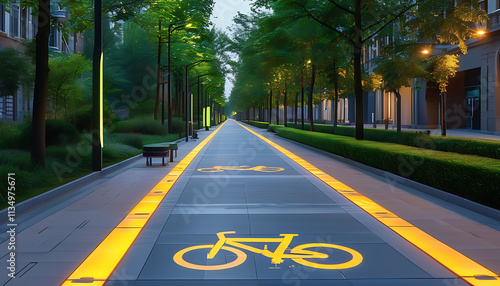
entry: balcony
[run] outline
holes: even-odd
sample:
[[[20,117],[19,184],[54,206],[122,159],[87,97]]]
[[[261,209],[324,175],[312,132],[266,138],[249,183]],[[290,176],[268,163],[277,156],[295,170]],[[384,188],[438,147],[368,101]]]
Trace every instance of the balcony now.
[[[493,31],[500,30],[500,9],[493,12],[488,15],[490,19],[488,25],[489,26],[491,27],[489,31]]]

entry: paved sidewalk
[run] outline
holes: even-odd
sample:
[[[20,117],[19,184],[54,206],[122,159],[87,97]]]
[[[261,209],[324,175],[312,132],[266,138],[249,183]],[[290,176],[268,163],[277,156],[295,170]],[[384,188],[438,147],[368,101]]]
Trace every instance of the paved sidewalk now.
[[[234,122],[229,120],[200,152],[174,185],[111,276],[107,285],[151,286],[156,285],[347,285],[351,286],[376,285],[468,285],[464,281],[326,185],[287,157]],[[60,285],[68,276],[127,214],[174,166],[163,167],[157,163],[147,168],[143,159],[85,187],[78,197],[66,196],[53,207],[25,214],[23,231],[17,233],[17,278],[9,280],[6,273],[0,277],[1,285]],[[341,162],[257,128],[249,128],[280,145],[438,239],[498,274],[500,270],[500,222],[483,216]],[[281,249],[288,254],[310,243],[334,244],[345,248],[329,248],[335,254],[329,258],[287,259],[281,264],[271,263],[270,251],[278,252],[275,242],[282,234],[295,234],[287,249]],[[223,247],[212,261],[202,249],[212,247],[218,240],[217,233],[235,231],[224,235],[229,239],[246,238],[250,247],[238,249],[238,244]],[[198,141],[180,145],[178,161],[197,145]],[[6,240],[0,246],[4,266],[8,255]],[[321,269],[325,265],[347,264],[342,268]],[[275,239],[265,244],[260,240],[270,237]],[[355,252],[362,256],[362,262],[355,259]],[[210,132],[201,132],[202,141]],[[93,285],[88,283],[71,283],[77,285]]]

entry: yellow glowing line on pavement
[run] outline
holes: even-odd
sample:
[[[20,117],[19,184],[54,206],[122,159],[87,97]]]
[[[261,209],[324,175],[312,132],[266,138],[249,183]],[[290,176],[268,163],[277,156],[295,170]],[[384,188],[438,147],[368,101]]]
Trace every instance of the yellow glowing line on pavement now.
[[[383,207],[367,197],[361,194],[317,168],[303,159],[268,139],[239,123],[244,128],[282,153],[348,199],[366,212],[397,233],[405,239],[417,247],[465,281],[472,285],[479,286],[487,286],[500,285],[500,276],[473,260],[416,227]]]
[[[92,285],[104,285],[116,267],[160,204],[171,188],[188,166],[201,150],[214,136],[224,124],[223,124],[200,143],[171,170],[126,216],[78,267],[61,285],[68,286],[77,284]]]

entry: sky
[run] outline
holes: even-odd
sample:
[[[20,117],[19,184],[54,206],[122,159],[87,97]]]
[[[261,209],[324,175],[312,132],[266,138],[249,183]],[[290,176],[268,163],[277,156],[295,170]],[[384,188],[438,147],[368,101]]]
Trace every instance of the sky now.
[[[245,14],[250,12],[250,8],[251,0],[215,0],[215,5],[213,10],[213,14],[211,20],[215,25],[215,27],[222,30],[227,31],[227,27],[231,26],[233,17],[237,15],[237,11]],[[228,99],[233,86],[232,82],[228,79],[226,79],[225,90],[225,95]],[[232,77],[229,74],[228,77]]]

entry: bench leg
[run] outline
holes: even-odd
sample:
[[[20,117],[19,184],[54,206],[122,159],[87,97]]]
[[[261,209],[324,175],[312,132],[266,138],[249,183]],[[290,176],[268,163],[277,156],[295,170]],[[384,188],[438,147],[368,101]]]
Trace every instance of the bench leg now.
[[[173,150],[169,150],[169,162],[174,162],[173,159]]]
[[[162,166],[165,166],[165,161],[164,163],[165,159],[164,161],[165,157],[162,157]]]

